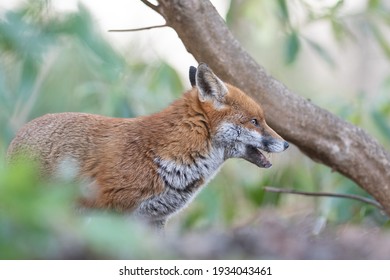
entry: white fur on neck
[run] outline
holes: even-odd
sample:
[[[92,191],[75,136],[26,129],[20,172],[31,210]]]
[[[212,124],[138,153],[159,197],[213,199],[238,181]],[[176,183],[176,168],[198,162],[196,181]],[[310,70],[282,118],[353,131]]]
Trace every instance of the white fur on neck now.
[[[224,161],[224,151],[221,149],[212,148],[209,155],[205,157],[195,159],[195,163],[190,164],[186,164],[178,163],[173,160],[168,160],[157,158],[156,157],[155,161],[158,165],[158,173],[166,184],[173,188],[178,189],[183,189],[194,182],[203,179],[205,183],[211,179],[216,173],[221,166]]]

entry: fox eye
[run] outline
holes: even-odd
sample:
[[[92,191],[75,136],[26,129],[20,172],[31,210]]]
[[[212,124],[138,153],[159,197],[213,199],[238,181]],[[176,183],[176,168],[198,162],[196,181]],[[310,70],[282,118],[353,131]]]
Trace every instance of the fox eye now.
[[[259,125],[258,121],[255,117],[253,120],[252,118],[250,122],[255,126],[258,127]]]

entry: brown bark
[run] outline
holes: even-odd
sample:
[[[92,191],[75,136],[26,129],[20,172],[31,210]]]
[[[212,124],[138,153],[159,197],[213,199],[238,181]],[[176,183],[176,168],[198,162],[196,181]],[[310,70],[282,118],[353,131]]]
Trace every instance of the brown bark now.
[[[200,62],[205,62],[224,80],[240,88],[262,104],[266,114],[267,122],[283,137],[297,146],[303,152],[314,160],[320,162],[341,173],[354,181],[374,197],[390,216],[390,154],[374,139],[363,130],[343,120],[292,92],[284,85],[269,75],[241,46],[228,29],[225,23],[213,6],[208,0],[158,0],[158,5],[154,6],[145,0],[141,0],[164,17],[168,25],[176,31],[188,51]]]

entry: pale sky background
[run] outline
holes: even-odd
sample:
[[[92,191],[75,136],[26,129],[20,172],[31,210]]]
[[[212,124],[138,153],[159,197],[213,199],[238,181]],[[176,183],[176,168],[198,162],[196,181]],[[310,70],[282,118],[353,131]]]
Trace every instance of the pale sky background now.
[[[129,51],[130,42],[137,42],[137,46],[145,50],[145,56],[152,58],[155,57],[162,57],[178,70],[181,73],[187,73],[188,65],[197,64],[190,53],[187,52],[174,30],[167,28],[137,32],[117,33],[107,32],[111,29],[122,29],[144,27],[154,25],[163,24],[164,20],[161,16],[146,6],[138,0],[49,0],[51,5],[57,10],[68,11],[77,10],[78,3],[85,5],[90,10],[101,29],[105,35],[112,45],[121,51]],[[229,6],[230,0],[211,0],[221,16],[225,17]],[[0,14],[6,10],[20,5],[24,0],[0,0]],[[349,9],[359,9],[366,2],[363,0],[357,0],[353,1],[346,1]],[[326,6],[338,0],[307,0],[321,6]],[[294,17],[299,17],[299,11]]]
[[[144,56],[151,59],[154,57],[161,57],[178,70],[181,74],[185,73],[185,78],[187,73],[189,65],[196,65],[197,63],[193,57],[186,50],[174,30],[169,27],[137,32],[115,33],[107,31],[111,29],[125,29],[143,27],[162,24],[165,23],[164,19],[158,14],[138,0],[50,0],[51,5],[57,10],[70,11],[77,10],[78,3],[85,5],[90,11],[103,32],[112,45],[122,52],[131,52],[131,44],[137,43],[137,48],[145,49]],[[11,9],[19,5],[24,0],[0,0],[0,14],[6,10]],[[213,0],[211,1],[221,15],[225,16],[229,6],[230,0]]]
[[[110,43],[122,53],[131,53],[132,48],[137,48],[139,54],[146,60],[152,60],[156,58],[161,58],[175,68],[182,77],[183,81],[187,81],[188,66],[198,64],[193,57],[186,50],[174,30],[169,27],[137,32],[115,33],[107,32],[111,29],[121,29],[136,28],[162,24],[164,20],[161,16],[146,6],[139,0],[48,0],[56,10],[71,11],[77,9],[78,3],[85,5],[91,12],[97,24]],[[360,89],[370,92],[376,91],[389,71],[389,64],[385,61],[382,52],[376,47],[372,48],[372,42],[360,40],[359,44],[364,46],[359,49],[357,44],[350,49],[343,49],[336,45],[333,36],[325,22],[319,22],[301,30],[302,34],[314,39],[327,49],[339,64],[337,69],[331,71],[319,60],[310,60],[311,52],[305,52],[306,57],[300,59],[301,63],[312,61],[309,65],[302,65],[311,75],[315,73],[312,78],[318,80],[310,82],[311,87],[306,91],[320,91],[325,84],[331,91],[338,90],[340,86],[346,88],[341,90],[345,92],[349,91],[355,92]],[[367,0],[352,0],[344,2],[343,11],[348,14],[357,14],[365,8]],[[225,17],[231,0],[211,0],[221,16]],[[6,10],[17,6],[25,0],[0,0],[0,16]],[[290,12],[291,20],[299,25],[303,12],[296,8],[292,0],[291,5],[294,10]],[[333,4],[339,0],[305,0],[318,8]],[[280,73],[275,73],[277,78],[282,79],[294,90],[294,73],[286,72],[287,77],[278,77]],[[266,61],[258,61],[267,68]],[[367,69],[372,69],[369,74],[367,76]],[[299,92],[300,88],[295,88]],[[330,87],[334,84],[335,88]]]

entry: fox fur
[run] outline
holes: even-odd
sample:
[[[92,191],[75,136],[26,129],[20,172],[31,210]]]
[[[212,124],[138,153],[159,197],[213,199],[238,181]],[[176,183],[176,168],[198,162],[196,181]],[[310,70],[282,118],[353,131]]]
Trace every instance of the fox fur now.
[[[261,151],[270,152],[283,152],[289,144],[267,125],[261,106],[236,87],[221,81],[206,64],[201,63],[197,68],[193,67],[190,71],[190,80],[193,87],[163,111],[150,115],[130,119],[109,117],[82,113],[66,113],[48,114],[33,120],[20,129],[8,148],[8,157],[10,161],[20,153],[38,160],[43,175],[51,177],[59,176],[68,168],[76,179],[81,181],[86,187],[86,192],[80,199],[80,203],[83,207],[110,209],[125,213],[132,213],[154,225],[163,226],[169,217],[190,202],[194,196],[217,172],[225,161],[230,158],[242,158],[262,168],[269,168],[271,164]]]

